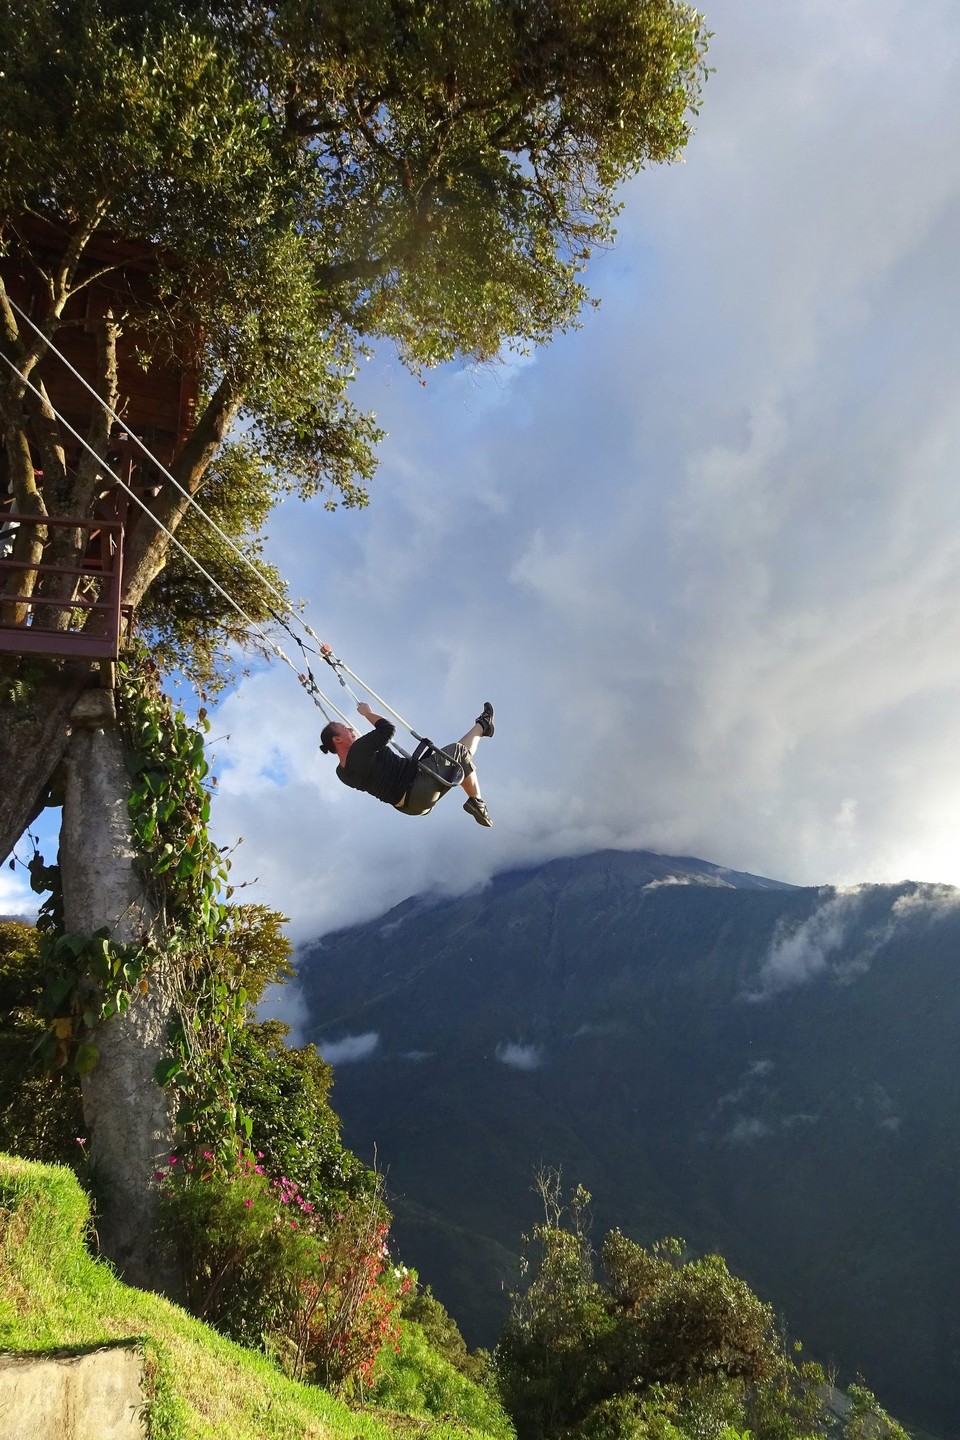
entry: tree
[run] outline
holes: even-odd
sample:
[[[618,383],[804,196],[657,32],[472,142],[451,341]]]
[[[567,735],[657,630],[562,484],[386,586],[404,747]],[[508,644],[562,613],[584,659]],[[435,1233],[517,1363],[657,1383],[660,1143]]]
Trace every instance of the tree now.
[[[561,1205],[557,1175],[540,1180],[547,1214],[533,1235],[540,1259],[526,1288],[516,1296],[495,1353],[503,1398],[521,1440],[729,1440],[730,1431],[747,1429],[758,1440],[813,1440],[826,1435],[822,1398],[824,1375],[818,1366],[797,1366],[789,1355],[771,1310],[715,1254],[699,1260],[685,1259],[681,1243],[671,1239],[644,1249],[615,1229],[607,1237],[600,1252],[601,1274],[597,1277],[587,1224],[589,1194],[577,1189],[567,1218]]]
[[[646,164],[673,160],[686,143],[704,75],[705,30],[697,13],[677,0],[290,0],[278,4],[161,0],[24,0],[0,13],[0,410],[4,474],[22,517],[13,555],[35,565],[48,519],[88,519],[112,483],[105,467],[117,437],[105,409],[71,391],[72,425],[87,437],[81,448],[52,402],[62,370],[53,348],[83,341],[90,384],[121,414],[144,376],[198,372],[196,416],[169,448],[175,487],[163,481],[124,544],[124,598],[152,627],[162,655],[205,682],[215,677],[226,641],[245,637],[219,592],[203,587],[201,615],[167,538],[186,521],[190,497],[203,493],[235,539],[258,529],[277,494],[290,490],[349,505],[364,504],[378,430],[350,404],[347,388],[365,344],[388,339],[414,370],[461,356],[493,360],[504,344],[522,348],[574,323],[586,296],[581,277],[591,250],[613,238],[617,184]],[[8,852],[50,790],[65,793],[64,902],[67,929],[87,937],[102,928],[133,948],[163,930],[164,914],[147,904],[143,858],[126,823],[125,752],[105,706],[76,710],[89,667],[11,659],[0,666],[0,852]],[[143,1091],[172,1012],[170,966],[155,964],[146,995],[109,1020],[86,1091],[101,1136],[119,1088],[130,1093],[129,1114],[97,1161],[132,1191],[138,1182],[125,1133],[142,1112],[143,1150],[163,1145],[170,1118]],[[80,529],[50,527],[58,576],[17,569],[0,594],[0,619],[44,598],[38,626],[67,629],[75,594],[63,577],[81,553]],[[242,607],[255,622],[269,622],[274,602],[247,574]],[[240,573],[219,542],[206,541],[211,570],[236,588]],[[107,1037],[124,1085],[103,1084]],[[104,853],[96,866],[85,863],[95,833]],[[15,296],[31,296],[31,326]],[[227,439],[242,420],[243,441]]]
[[[266,485],[363,504],[377,429],[350,406],[346,393],[364,339],[390,338],[410,366],[432,365],[459,355],[491,360],[505,343],[523,348],[574,322],[585,295],[580,276],[592,248],[611,240],[618,183],[644,165],[674,159],[686,142],[704,71],[705,32],[698,14],[676,0],[609,0],[588,6],[566,0],[424,0],[234,5],[218,0],[183,8],[167,0],[130,7],[113,0],[24,0],[0,17],[4,74],[0,97],[0,246],[5,254],[0,300],[0,354],[0,411],[8,473],[21,513],[87,515],[101,478],[89,452],[71,465],[72,442],[45,401],[26,388],[55,370],[47,347],[81,323],[97,337],[96,373],[88,376],[103,398],[121,406],[130,377],[118,374],[118,343],[126,330],[142,360],[177,356],[197,359],[204,400],[172,470],[189,494],[199,491],[234,420],[247,425],[245,464]],[[139,606],[166,562],[169,540],[161,530],[142,524],[125,555],[125,600]],[[81,317],[83,294],[133,255],[150,281]],[[20,274],[42,278],[43,303],[33,332],[12,308],[11,278]],[[8,849],[23,829],[29,797],[0,803],[0,849]],[[167,485],[151,507],[158,521],[176,531],[188,502]],[[0,725],[0,763],[26,748],[14,715]],[[106,454],[110,426],[92,406],[86,435],[96,456]],[[63,744],[61,725],[42,748],[48,775]],[[220,621],[223,601],[204,597]],[[261,595],[256,620],[269,613]]]

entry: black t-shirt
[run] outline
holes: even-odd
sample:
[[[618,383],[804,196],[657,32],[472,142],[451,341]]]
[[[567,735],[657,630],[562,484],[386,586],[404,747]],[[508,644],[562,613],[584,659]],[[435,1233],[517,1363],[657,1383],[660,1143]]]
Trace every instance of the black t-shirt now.
[[[412,760],[402,757],[388,747],[395,732],[395,725],[381,718],[372,731],[359,737],[350,747],[344,764],[337,766],[337,776],[345,785],[369,794],[383,802],[395,806],[406,794],[419,772],[418,767]]]

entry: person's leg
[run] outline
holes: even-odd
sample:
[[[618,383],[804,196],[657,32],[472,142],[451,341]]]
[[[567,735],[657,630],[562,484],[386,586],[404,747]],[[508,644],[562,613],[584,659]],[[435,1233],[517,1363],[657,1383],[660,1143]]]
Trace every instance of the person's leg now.
[[[481,794],[475,770],[465,774],[460,786],[470,798],[477,799],[481,799]]]
[[[471,757],[475,754],[480,738],[489,737],[494,734],[494,710],[490,702],[485,702],[481,714],[468,732],[464,735],[459,743],[465,748]],[[466,774],[461,784],[466,793],[473,798],[479,798],[480,794],[474,771]]]
[[[476,752],[478,744],[480,738],[483,738],[484,732],[479,723],[475,723],[473,727],[462,737],[459,743],[466,749],[472,757]]]
[[[453,751],[458,751],[463,770],[463,777],[461,787],[468,797],[462,808],[482,826],[489,828],[493,824],[481,795],[479,783],[472,757],[479,739],[485,733],[479,723],[456,745],[449,747]]]

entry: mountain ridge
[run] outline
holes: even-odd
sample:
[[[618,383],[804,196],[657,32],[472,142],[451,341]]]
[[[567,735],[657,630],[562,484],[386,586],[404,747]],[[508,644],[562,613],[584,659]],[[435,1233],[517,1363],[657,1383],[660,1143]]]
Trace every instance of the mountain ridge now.
[[[861,1369],[892,1408],[954,1440],[960,1331],[939,1255],[956,1253],[960,1232],[953,1203],[960,1166],[952,1119],[960,1094],[951,1061],[959,1015],[955,958],[960,940],[960,891],[920,884],[798,887],[687,858],[616,850],[514,870],[465,897],[413,897],[375,921],[335,933],[301,952],[301,979],[314,1037],[336,1064],[336,1103],[349,1145],[367,1158],[375,1142],[395,1200],[400,1247],[457,1317],[472,1343],[494,1339],[516,1272],[507,1273],[521,1234],[537,1219],[530,1175],[538,1163],[557,1164],[593,1192],[598,1232],[617,1224],[643,1243],[678,1232],[697,1250],[719,1249],[756,1289],[774,1302],[820,1359],[836,1358],[848,1376]]]

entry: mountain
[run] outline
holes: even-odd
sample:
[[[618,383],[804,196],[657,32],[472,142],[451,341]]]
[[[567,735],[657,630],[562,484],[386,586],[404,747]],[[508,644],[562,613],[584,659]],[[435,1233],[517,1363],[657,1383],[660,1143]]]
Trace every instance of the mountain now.
[[[615,1224],[643,1244],[667,1234],[681,1235],[697,1253],[713,1249],[779,1310],[817,1358],[837,1363],[843,1380],[861,1372],[889,1409],[949,1440],[960,1440],[960,1310],[956,1301],[960,1246],[960,1070],[956,1058],[960,1023],[960,890],[917,884],[798,888],[697,861],[640,853],[604,852],[501,875],[481,890],[456,899],[414,897],[377,921],[330,935],[304,949],[298,964],[313,1037],[335,1064],[335,1098],[348,1144],[387,1173],[401,1252],[456,1316],[471,1344],[494,1342],[516,1280],[520,1235],[538,1219],[530,1184],[535,1167],[546,1163],[592,1191],[597,1238]]]

